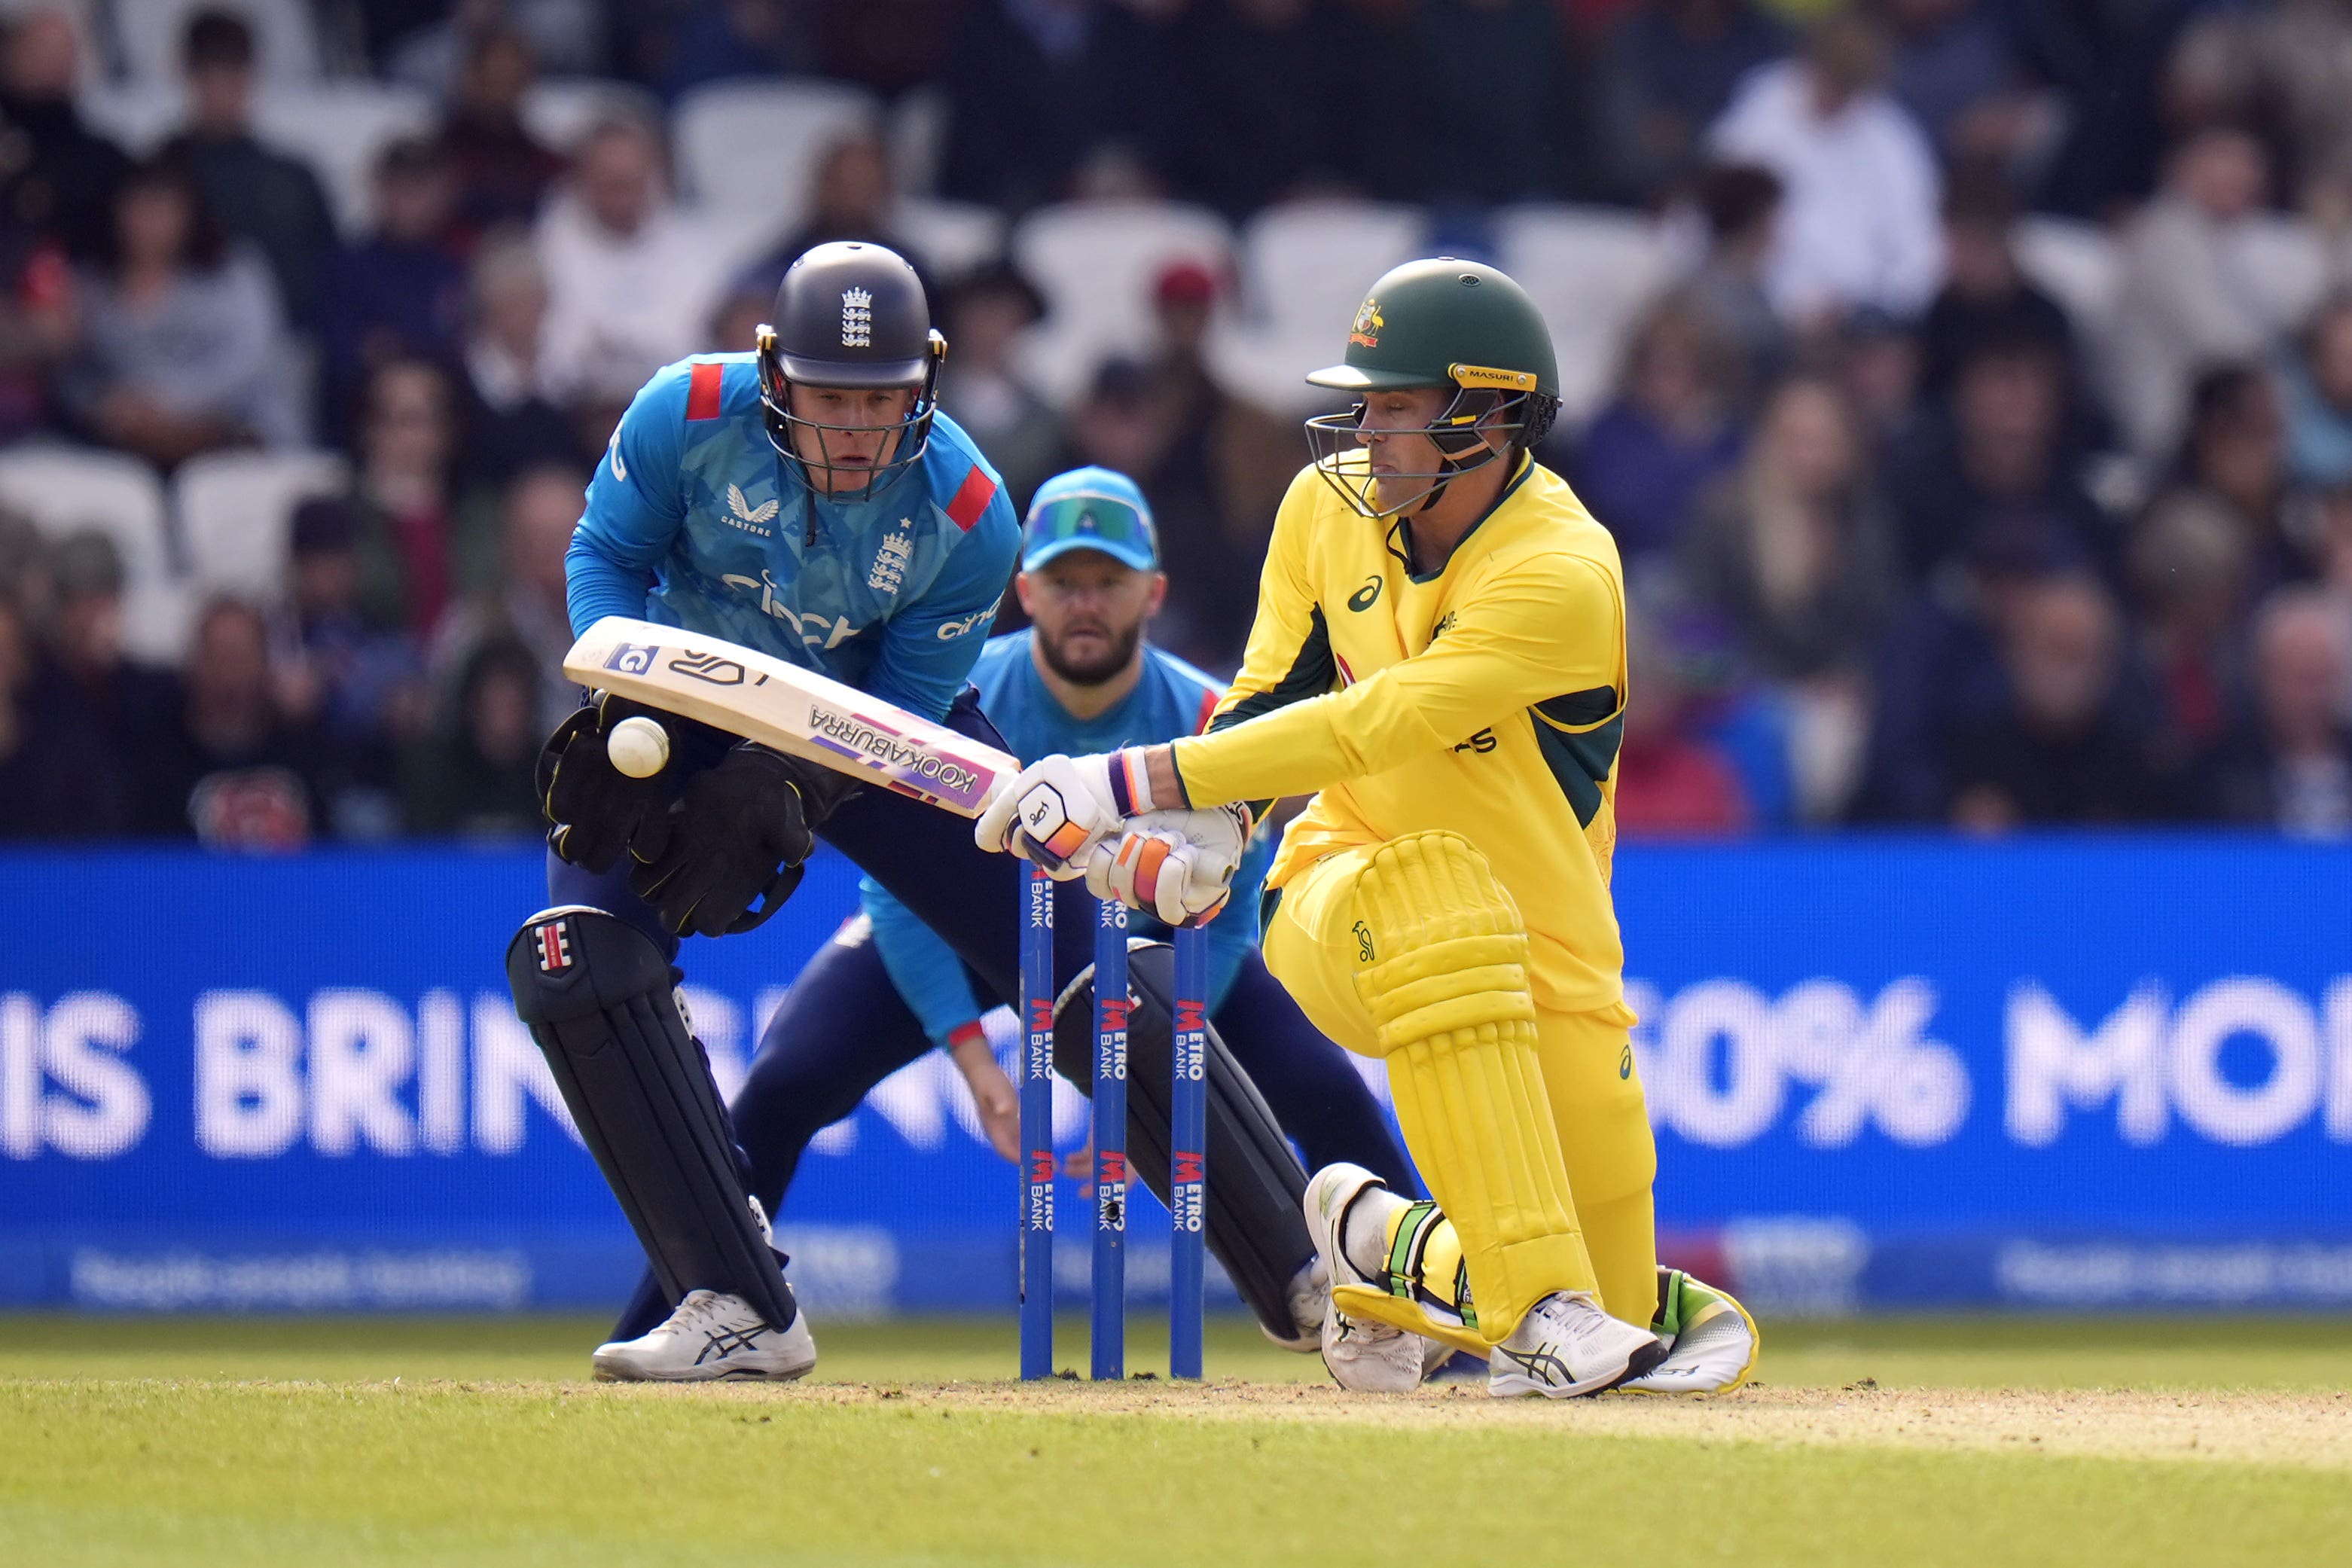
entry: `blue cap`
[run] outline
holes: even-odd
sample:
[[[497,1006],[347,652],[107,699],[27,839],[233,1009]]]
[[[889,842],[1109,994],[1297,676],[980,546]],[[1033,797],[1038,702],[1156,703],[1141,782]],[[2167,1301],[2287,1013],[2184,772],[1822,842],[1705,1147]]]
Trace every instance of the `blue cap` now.
[[[1059,474],[1042,484],[1034,496],[1023,531],[1022,570],[1034,571],[1060,555],[1077,550],[1097,550],[1138,571],[1155,571],[1159,564],[1155,529],[1148,503],[1134,480],[1103,467],[1088,467]]]

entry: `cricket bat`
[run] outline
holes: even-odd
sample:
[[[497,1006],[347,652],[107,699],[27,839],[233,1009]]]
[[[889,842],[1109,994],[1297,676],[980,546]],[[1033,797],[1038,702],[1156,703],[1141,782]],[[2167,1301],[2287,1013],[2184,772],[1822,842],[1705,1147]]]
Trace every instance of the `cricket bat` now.
[[[625,696],[652,708],[685,717],[969,817],[980,816],[995,790],[1019,774],[1023,766],[1014,757],[824,675],[724,639],[623,616],[601,618],[578,638],[562,664],[567,677],[587,687]]]

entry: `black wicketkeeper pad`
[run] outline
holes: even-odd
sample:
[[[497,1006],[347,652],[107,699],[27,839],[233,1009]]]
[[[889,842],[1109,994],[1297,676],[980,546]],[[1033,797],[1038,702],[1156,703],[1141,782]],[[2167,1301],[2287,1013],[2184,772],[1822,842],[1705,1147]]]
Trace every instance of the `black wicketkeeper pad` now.
[[[1210,1023],[1207,1029],[1207,1247],[1221,1261],[1241,1297],[1262,1323],[1286,1343],[1298,1334],[1287,1295],[1291,1280],[1314,1259],[1315,1247],[1301,1209],[1307,1174],[1261,1094]],[[1128,973],[1132,1001],[1128,1035],[1128,1165],[1165,1205],[1171,1194],[1173,954],[1169,943],[1132,944]],[[1055,1070],[1091,1096],[1094,1017],[1093,969],[1090,964],[1066,988],[1055,1005]]]
[[[508,950],[507,971],[518,1013],[542,1051],[573,1120],[672,1300],[698,1288],[740,1295],[775,1328],[788,1327],[797,1310],[775,1254],[763,1235],[740,1174],[725,1110],[703,1054],[679,1012],[666,960],[646,935],[605,911],[581,905],[547,909],[525,922]]]

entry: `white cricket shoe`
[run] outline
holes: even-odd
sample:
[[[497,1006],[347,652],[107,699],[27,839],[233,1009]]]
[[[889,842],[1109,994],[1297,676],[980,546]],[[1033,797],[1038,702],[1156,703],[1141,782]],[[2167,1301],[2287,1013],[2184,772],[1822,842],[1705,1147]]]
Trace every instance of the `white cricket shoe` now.
[[[740,1297],[705,1289],[691,1290],[665,1322],[635,1340],[604,1343],[591,1357],[594,1376],[602,1381],[702,1381],[724,1379],[793,1380],[804,1375],[814,1367],[818,1356],[805,1310],[797,1311],[790,1327],[776,1331]]]
[[[1302,1205],[1317,1247],[1326,1283],[1318,1342],[1327,1368],[1340,1386],[1354,1392],[1396,1394],[1412,1392],[1453,1352],[1444,1343],[1374,1320],[1353,1317],[1339,1310],[1328,1291],[1334,1284],[1371,1286],[1375,1284],[1348,1259],[1341,1230],[1349,1205],[1370,1188],[1385,1186],[1378,1176],[1357,1164],[1337,1163],[1318,1170],[1308,1184]]]
[[[1286,1302],[1295,1327],[1292,1336],[1280,1336],[1261,1321],[1261,1332],[1276,1346],[1298,1353],[1314,1353],[1318,1348],[1322,1321],[1329,1300],[1328,1272],[1318,1256],[1296,1274],[1286,1290]]]
[[[1601,1392],[1651,1372],[1668,1353],[1651,1331],[1610,1317],[1589,1291],[1560,1291],[1546,1296],[1529,1310],[1511,1335],[1495,1348],[1489,1358],[1488,1394],[1498,1398],[1537,1394],[1551,1398],[1570,1398]]]

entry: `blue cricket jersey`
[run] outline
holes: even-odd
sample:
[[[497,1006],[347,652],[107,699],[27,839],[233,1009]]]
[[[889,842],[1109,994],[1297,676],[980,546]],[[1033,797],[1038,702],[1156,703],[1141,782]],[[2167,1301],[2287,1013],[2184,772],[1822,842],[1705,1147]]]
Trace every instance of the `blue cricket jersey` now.
[[[588,487],[585,511],[566,553],[569,614],[576,634],[604,616],[621,614],[723,637],[789,659],[934,720],[945,715],[981,648],[1018,552],[1019,526],[1000,479],[968,436],[944,415],[935,415],[926,452],[861,500],[817,496],[787,469],[766,433],[752,354],[700,355],[658,371],[626,409]]]
[[[971,674],[983,710],[1024,763],[1055,753],[1083,755],[1164,742],[1202,731],[1224,690],[1224,685],[1174,656],[1147,646],[1141,678],[1124,700],[1094,720],[1081,721],[1069,714],[1045,685],[1034,664],[1029,629],[988,640]],[[876,947],[894,984],[936,1045],[946,1046],[951,1033],[979,1017],[985,1009],[975,997],[964,967],[949,945],[869,878],[860,881],[861,905],[872,926]],[[1256,942],[1259,890],[1272,851],[1270,836],[1261,835],[1247,851],[1234,879],[1230,903],[1208,927],[1212,1011],[1224,998],[1246,952]],[[1150,917],[1129,911],[1131,934],[1166,939],[1167,929]]]

